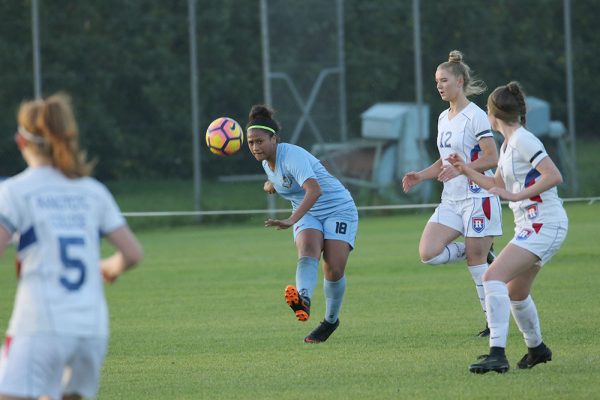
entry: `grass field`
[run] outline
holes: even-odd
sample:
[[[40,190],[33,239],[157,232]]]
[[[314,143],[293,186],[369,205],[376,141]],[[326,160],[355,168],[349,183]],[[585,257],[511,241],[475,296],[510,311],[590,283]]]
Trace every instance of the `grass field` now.
[[[98,399],[466,399],[517,398],[521,399],[598,398],[600,375],[600,310],[599,271],[600,204],[569,204],[570,230],[566,244],[539,275],[532,292],[540,313],[544,338],[554,351],[554,361],[523,372],[514,368],[526,348],[512,320],[507,351],[512,370],[503,376],[493,373],[481,376],[468,373],[467,366],[487,350],[487,340],[474,336],[485,324],[471,279],[463,263],[438,267],[424,266],[418,262],[417,243],[429,212],[409,215],[361,216],[356,250],[351,256],[347,271],[348,285],[339,330],[323,345],[307,345],[301,340],[323,318],[324,304],[321,282],[315,293],[312,318],[306,323],[297,322],[283,300],[283,287],[293,282],[296,258],[290,232],[263,229],[260,216],[252,219],[251,224],[187,227],[139,232],[147,255],[142,265],[106,289],[111,311],[111,340]],[[5,329],[11,311],[15,287],[11,247],[0,262],[0,329]],[[505,213],[505,236],[496,242],[497,249],[503,247],[512,232],[511,216]]]

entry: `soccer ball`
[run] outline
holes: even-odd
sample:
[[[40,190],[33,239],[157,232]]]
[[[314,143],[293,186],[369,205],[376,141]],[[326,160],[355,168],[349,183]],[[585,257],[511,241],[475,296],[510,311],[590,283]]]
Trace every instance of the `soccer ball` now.
[[[243,131],[240,125],[236,121],[231,118],[226,117],[222,117],[214,120],[207,129],[205,137],[207,146],[211,152],[220,156],[229,156],[239,151],[243,143]]]

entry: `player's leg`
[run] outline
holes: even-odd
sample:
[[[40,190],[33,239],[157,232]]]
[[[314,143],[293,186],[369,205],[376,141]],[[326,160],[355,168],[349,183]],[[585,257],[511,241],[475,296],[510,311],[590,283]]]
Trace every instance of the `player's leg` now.
[[[323,248],[323,234],[321,229],[308,228],[298,232],[295,240],[298,252],[298,259],[296,271],[296,286],[300,294],[311,299],[317,282],[319,258]]]
[[[508,283],[509,295],[511,299],[511,311],[514,319],[523,336],[528,351],[517,364],[518,368],[522,369],[531,368],[537,364],[551,361],[552,357],[552,351],[543,343],[538,313],[536,306],[530,294],[530,290],[534,279],[541,267],[537,266],[530,270],[516,277]]]
[[[63,377],[63,400],[75,400],[83,398],[95,398],[99,385],[101,368],[106,355],[108,343],[108,338],[104,337],[99,337],[95,338],[79,338],[77,347],[70,359],[68,367]]]
[[[508,371],[509,366],[505,353],[511,307],[507,283],[520,275],[529,272],[539,260],[534,254],[510,243],[502,251],[483,276],[485,295],[485,299],[488,323],[490,330],[489,349],[489,355],[473,364],[469,367],[470,371],[476,373],[485,373],[489,371],[504,372]]]
[[[523,335],[528,351],[517,364],[519,369],[531,368],[540,363],[544,363],[552,360],[552,353],[542,340],[539,318],[535,304],[530,295],[531,286],[542,265],[549,261],[565,240],[567,231],[567,221],[561,223],[540,224],[534,228],[533,226],[522,227],[513,240],[511,244],[535,255],[538,261],[531,270],[516,277],[510,281],[508,285],[511,302],[511,311],[519,329]]]
[[[492,243],[493,239],[490,235],[485,237],[466,237],[465,239],[467,263],[468,269],[475,285],[476,292],[485,317],[486,308],[485,303],[485,293],[483,285],[483,277],[488,268],[487,258],[487,254]],[[478,333],[478,336],[485,337],[489,336],[489,328],[486,323],[486,327]]]
[[[483,311],[485,316],[485,295],[483,287],[483,276],[487,270],[491,259],[490,252],[493,241],[493,237],[502,235],[501,206],[498,197],[486,197],[484,198],[472,198],[462,201],[460,204],[463,221],[466,251],[466,256],[468,269],[474,282],[476,291]],[[486,323],[486,327],[478,333],[478,336],[485,337],[489,336],[489,328]]]
[[[284,291],[284,297],[286,302],[290,307],[299,321],[307,321],[310,316],[310,306],[313,293],[317,283],[319,258],[323,248],[323,242],[322,223],[315,218],[307,214],[294,225],[294,238],[298,253],[298,257],[296,271],[296,286],[288,285]]]
[[[325,238],[324,242],[323,257],[324,280],[323,286],[326,303],[325,317],[321,324],[305,338],[305,342],[316,343],[325,341],[339,325],[339,315],[345,294],[346,284],[345,269],[350,252],[353,247],[358,225],[358,213],[354,209],[345,211],[325,220],[323,225]]]
[[[336,240],[326,240],[324,252],[324,291],[326,299],[326,307],[325,320],[331,323],[335,323],[338,319],[345,292],[346,285],[345,268],[351,248],[347,242]]]
[[[449,263],[465,259],[465,247],[464,243],[453,241],[461,235],[461,232],[442,224],[434,222],[428,222],[423,231],[419,245],[419,254],[422,262],[431,265],[437,265]]]
[[[52,399],[60,398],[60,388],[63,371],[71,345],[67,339],[56,336],[36,335],[34,336],[25,336],[7,337],[3,347],[0,362],[0,397],[6,399],[37,399],[43,396],[47,396]]]

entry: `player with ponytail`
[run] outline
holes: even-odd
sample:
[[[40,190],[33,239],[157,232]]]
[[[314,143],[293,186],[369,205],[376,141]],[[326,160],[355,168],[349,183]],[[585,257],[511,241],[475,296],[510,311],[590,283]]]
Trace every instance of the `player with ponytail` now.
[[[267,219],[264,226],[285,229],[293,227],[293,234],[298,253],[296,269],[296,285],[288,285],[284,291],[284,298],[299,321],[309,320],[311,303],[317,283],[319,259],[323,256],[324,281],[323,286],[326,303],[325,319],[303,340],[308,343],[317,343],[326,341],[339,325],[339,316],[346,288],[345,269],[349,254],[353,248],[358,224],[358,213],[354,202],[349,192],[336,178],[329,174],[320,161],[302,147],[280,141],[280,124],[273,118],[274,111],[264,105],[255,105],[251,109],[247,126],[247,141],[250,151],[262,165],[268,179],[263,188],[268,193],[276,193],[292,203],[293,212],[287,219]]]
[[[546,363],[552,359],[552,351],[543,343],[537,310],[530,293],[536,275],[558,250],[566,238],[568,227],[568,218],[555,187],[562,182],[561,173],[550,158],[540,140],[525,128],[526,105],[523,90],[517,82],[511,82],[506,85],[496,88],[487,99],[488,116],[492,129],[501,133],[504,138],[495,176],[489,177],[478,173],[457,154],[450,155],[447,160],[461,173],[491,193],[509,201],[509,205],[513,212],[515,224],[515,235],[508,245],[502,250],[483,277],[487,315],[490,329],[489,354],[469,366],[470,372],[485,373],[489,371],[505,372],[510,368],[505,353],[509,323],[509,317],[511,313],[524,338],[528,351],[517,364],[519,369],[531,368],[540,363]]]
[[[64,94],[57,94],[44,99],[22,102],[17,115],[18,128],[14,138],[28,168],[0,184],[0,256],[14,234],[18,235],[17,258],[20,265],[18,288],[14,307],[0,359],[0,399],[49,397],[53,399],[68,398],[72,400],[95,396],[98,388],[101,367],[106,354],[108,339],[108,311],[101,281],[113,282],[125,271],[137,264],[142,258],[141,246],[125,222],[114,199],[104,185],[89,176],[93,168],[79,148],[79,133],[69,97]],[[105,236],[117,250],[112,256],[101,259],[99,236]]]
[[[423,180],[436,179],[444,184],[440,203],[426,225],[419,244],[419,252],[422,263],[429,265],[439,265],[465,260],[474,283],[481,307],[485,313],[484,293],[482,283],[482,278],[494,256],[491,250],[493,237],[502,235],[500,202],[498,197],[490,194],[471,180],[461,176],[458,171],[445,160],[452,152],[457,152],[470,163],[469,165],[480,173],[491,177],[491,169],[497,164],[497,149],[490,126],[484,111],[468,99],[469,96],[481,94],[486,88],[483,82],[473,77],[469,66],[464,62],[462,53],[456,49],[449,53],[448,61],[441,63],[437,68],[435,76],[438,91],[443,101],[449,102],[449,108],[443,111],[438,118],[437,146],[440,156],[432,165],[419,172],[409,171],[404,177],[402,182],[405,193]],[[487,326],[477,334],[482,337],[490,334]],[[455,240],[461,236],[465,238],[464,243]]]

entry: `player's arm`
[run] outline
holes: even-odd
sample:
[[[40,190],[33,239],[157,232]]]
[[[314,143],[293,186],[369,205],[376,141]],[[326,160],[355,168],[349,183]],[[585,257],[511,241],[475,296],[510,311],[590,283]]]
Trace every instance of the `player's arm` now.
[[[452,153],[447,160],[459,173],[464,175],[471,180],[484,189],[488,190],[494,187],[505,188],[504,182],[500,174],[500,170],[498,169],[493,177],[487,176],[472,168],[472,163],[466,164],[462,158],[456,153]]]
[[[0,225],[0,255],[1,257],[5,249],[8,245],[12,237],[12,234],[2,225]]]
[[[109,282],[113,282],[124,272],[132,268],[142,260],[143,256],[143,249],[135,236],[127,225],[124,225],[107,234],[106,238],[117,250],[113,255],[101,260],[100,264],[101,270],[105,280]]]
[[[440,158],[430,166],[418,172],[412,171],[406,173],[402,180],[402,184],[404,192],[408,192],[411,188],[415,186],[419,183],[423,181],[433,179],[438,176],[442,169],[442,162],[441,158]]]
[[[302,218],[314,205],[320,196],[321,194],[321,189],[317,180],[313,178],[308,178],[302,185],[303,190],[304,188],[305,194],[303,200],[290,217],[284,220],[277,220],[269,219],[265,222],[265,226],[269,227],[273,226],[279,229],[286,229],[292,226]]]
[[[498,154],[495,141],[493,137],[484,137],[479,140],[479,144],[481,151],[477,160],[473,161],[469,164],[471,168],[481,173],[496,167],[498,163]]]
[[[540,177],[536,179],[534,184],[516,193],[512,193],[505,191],[501,191],[494,189],[491,193],[498,195],[507,200],[512,201],[521,201],[538,195],[562,183],[563,179],[559,170],[549,156],[547,156],[539,162],[535,167],[540,173]]]

